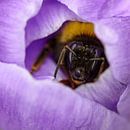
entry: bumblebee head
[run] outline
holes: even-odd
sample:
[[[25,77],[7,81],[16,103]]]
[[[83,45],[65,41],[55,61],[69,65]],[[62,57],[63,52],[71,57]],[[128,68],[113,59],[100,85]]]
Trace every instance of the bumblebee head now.
[[[68,50],[65,57],[67,70],[69,70],[69,74],[72,80],[77,84],[82,84],[86,82],[92,82],[97,76],[100,69],[101,64],[103,61],[104,53],[103,48],[100,47],[89,43],[89,39],[88,42],[86,41],[87,43],[80,41],[75,41],[68,44],[68,45],[72,51],[70,51]],[[98,57],[98,61],[97,59]]]

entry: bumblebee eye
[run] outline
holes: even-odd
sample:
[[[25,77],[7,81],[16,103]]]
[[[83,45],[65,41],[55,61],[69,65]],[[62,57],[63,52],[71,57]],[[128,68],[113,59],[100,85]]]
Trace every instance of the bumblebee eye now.
[[[75,76],[79,78],[81,74],[81,70],[80,69],[76,69],[75,72]]]
[[[85,78],[85,72],[84,68],[80,67],[76,67],[78,68],[75,68],[72,74],[73,79],[80,80],[84,80]]]

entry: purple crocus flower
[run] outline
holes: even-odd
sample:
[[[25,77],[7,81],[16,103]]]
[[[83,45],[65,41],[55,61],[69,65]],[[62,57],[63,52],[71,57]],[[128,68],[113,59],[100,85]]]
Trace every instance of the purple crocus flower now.
[[[123,1],[125,0],[92,0],[58,0],[60,1],[52,0],[1,0],[0,3],[0,129],[5,130],[75,130],[79,129],[84,130],[130,130],[130,109],[130,42],[129,37],[130,33],[130,20],[129,16],[130,12],[130,4],[129,0]],[[63,23],[68,20],[89,21],[94,23],[95,27],[95,32],[97,36],[102,42],[106,50],[106,53],[110,66],[100,77],[97,82],[83,85],[75,90],[72,90],[61,84],[51,79],[53,75],[56,65],[50,58],[47,59],[39,71],[33,76],[29,72],[31,65],[36,59],[44,43],[44,37],[47,37],[54,32],[58,30]],[[65,76],[61,71],[58,78],[62,78]]]

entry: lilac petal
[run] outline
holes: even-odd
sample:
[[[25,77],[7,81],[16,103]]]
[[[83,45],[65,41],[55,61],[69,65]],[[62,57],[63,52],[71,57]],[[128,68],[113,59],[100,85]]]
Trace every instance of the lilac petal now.
[[[118,111],[120,114],[121,115],[126,118],[126,119],[130,121],[130,108],[129,110],[130,106],[130,83],[127,88],[124,92],[120,98],[118,105],[117,104]]]
[[[96,33],[99,38],[102,42],[105,47],[106,51],[106,53],[110,66],[110,68],[112,72],[114,77],[120,82],[124,84],[127,84],[130,79],[129,80],[130,74],[130,40],[129,35],[130,37],[130,17],[115,17],[113,18],[103,19],[97,23],[96,23],[95,27]]]
[[[128,80],[130,76],[130,49],[129,38],[130,32],[129,23],[130,23],[128,18],[112,18],[110,19],[104,19],[96,23],[95,24],[95,30],[97,35],[100,39],[105,47],[106,53],[106,55],[109,61],[110,65],[109,70],[106,71],[96,83],[88,84],[82,86],[77,89],[76,91],[81,95],[97,102],[112,110],[116,111],[118,101],[121,95],[125,89],[128,82]]]
[[[68,20],[79,20],[79,18],[70,10],[64,5],[59,2],[53,1],[44,1],[40,11],[37,16],[33,17],[35,18],[30,19],[26,28],[26,39],[27,45],[31,43],[31,42],[35,40],[40,39],[49,35],[58,30],[63,23]]]
[[[22,65],[24,64],[25,52],[25,36],[24,38],[25,33],[24,29],[26,25],[27,20],[31,17],[35,15],[40,7],[42,0],[34,0],[30,1],[24,0],[20,1],[16,0],[11,1],[9,0],[1,0],[0,5],[0,60],[4,62],[12,63],[16,63]]]
[[[85,1],[87,0],[82,0],[82,3],[81,0],[57,0],[63,3],[69,7],[67,8],[69,8],[73,11],[79,16],[84,19],[88,21],[93,21],[98,19],[99,12],[100,12],[102,7],[106,0],[89,0]],[[73,4],[70,4],[71,3]]]
[[[111,17],[116,16],[120,17],[118,16],[125,17],[130,16],[130,1],[128,0],[124,0],[126,1],[122,0],[118,1],[120,0],[113,0],[115,1],[111,0],[108,1],[106,0],[103,5],[99,13],[99,16],[100,18],[105,17]]]
[[[90,83],[83,85],[78,88],[77,88],[76,92],[80,94],[82,96],[89,99],[99,103],[108,108],[114,111],[117,111],[117,104],[121,95],[125,89],[126,87],[126,86],[121,84],[120,82],[116,80],[110,70],[111,69],[109,69],[105,71],[95,83]]]
[[[45,42],[46,41],[42,39],[40,40],[35,41],[28,46],[26,50],[26,56],[25,60],[26,68],[29,70],[27,71],[31,71],[32,66],[35,62],[42,50],[44,46]],[[50,56],[47,56],[44,60],[42,65],[41,65],[40,69],[39,69],[32,75],[37,79],[43,79],[46,77],[44,76],[49,76],[53,77],[54,75],[55,70],[56,68],[56,64],[52,59]],[[57,76],[57,80],[65,79],[65,76],[62,71],[59,70]]]
[[[83,98],[78,95],[73,91],[67,88],[62,85],[50,80],[45,80],[37,81],[31,77],[29,73],[25,70],[15,65],[11,64],[0,63],[0,80],[1,78],[0,87],[0,128],[6,130],[50,130],[54,129],[59,130],[63,129],[67,130],[71,130],[80,129],[85,130],[89,129],[94,130],[114,130],[116,129],[121,130],[126,129],[124,130],[129,130],[130,126],[128,122],[115,113],[108,110],[100,105]]]
[[[117,0],[112,1],[114,0],[82,0],[82,3],[81,0],[57,0],[60,1],[62,3],[64,3],[66,5],[78,15],[82,18],[87,20],[88,21],[94,21],[99,19],[100,18],[116,16],[130,16],[130,1],[128,0],[119,0],[121,1]]]

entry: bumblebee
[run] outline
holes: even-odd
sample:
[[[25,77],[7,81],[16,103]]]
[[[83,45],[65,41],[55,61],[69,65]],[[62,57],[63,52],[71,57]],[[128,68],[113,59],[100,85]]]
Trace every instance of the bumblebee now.
[[[32,72],[33,73],[38,70],[43,63],[47,55],[51,53],[54,60],[57,64],[57,66],[54,73],[54,77],[56,78],[58,71],[59,68],[63,68],[62,69],[67,76],[68,78],[69,79],[60,81],[61,82],[65,84],[74,89],[78,87],[80,85],[85,83],[92,82],[96,81],[100,74],[108,67],[108,63],[106,57],[105,58],[104,48],[100,41],[96,36],[94,32],[94,26],[92,23],[86,22],[70,21],[66,21],[62,26],[62,27],[47,40],[47,43],[38,57],[35,63],[33,64],[31,73]]]

